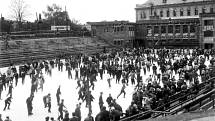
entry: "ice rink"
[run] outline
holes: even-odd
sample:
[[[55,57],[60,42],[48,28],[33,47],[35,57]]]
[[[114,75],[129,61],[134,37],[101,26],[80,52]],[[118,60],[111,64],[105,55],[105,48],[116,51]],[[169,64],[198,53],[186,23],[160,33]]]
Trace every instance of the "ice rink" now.
[[[4,105],[4,101],[7,97],[8,89],[3,91],[2,96],[2,100],[0,100],[0,108],[3,119],[8,116],[14,121],[44,121],[47,116],[57,119],[58,115],[58,109],[56,97],[56,94],[58,86],[61,85],[61,99],[64,99],[64,103],[68,110],[71,118],[72,116],[72,112],[74,112],[77,104],[80,102],[82,103],[81,107],[81,112],[82,120],[87,117],[88,112],[88,108],[85,107],[86,103],[78,100],[78,93],[79,89],[76,89],[77,85],[77,80],[74,79],[75,75],[75,71],[72,71],[73,79],[69,79],[64,65],[63,72],[58,71],[56,67],[52,70],[52,76],[46,75],[43,68],[43,73],[45,81],[44,86],[44,91],[39,90],[35,94],[33,102],[33,116],[28,116],[27,110],[26,99],[30,96],[31,84],[31,80],[29,76],[26,76],[24,86],[21,82],[21,77],[16,88],[14,82],[13,97],[12,102],[9,110],[3,111]],[[114,99],[116,99],[121,90],[122,84],[116,84],[115,79],[111,80],[111,89],[108,85],[107,78],[109,78],[109,74],[105,70],[105,74],[103,75],[103,79],[102,81],[98,75],[97,78],[97,82],[95,82],[95,89],[91,92],[95,99],[92,103],[92,114],[94,118],[100,111],[99,106],[99,98],[100,92],[103,92],[103,97],[104,105],[107,107],[106,99],[110,93]],[[134,86],[131,85],[130,78],[129,81],[129,86],[127,86],[125,90],[127,95],[123,99],[123,94],[115,101],[122,106],[123,112],[127,109],[130,104],[132,99],[132,95],[134,91]],[[51,113],[48,113],[48,108],[44,108],[43,100],[43,96],[47,95],[49,92],[51,95],[52,104]],[[153,73],[151,68],[151,72],[147,72],[147,74],[143,76],[143,70],[141,70],[141,75],[144,82],[148,76]],[[7,68],[0,68],[1,73],[6,72]],[[206,61],[206,65],[210,64]],[[176,80],[178,77],[176,74]]]
[[[4,101],[7,97],[8,89],[3,91],[2,96],[2,100],[0,100],[0,108],[3,119],[8,116],[14,121],[44,121],[47,116],[57,119],[58,115],[58,109],[56,97],[56,94],[58,86],[61,85],[61,99],[63,99],[66,107],[70,114],[70,118],[72,116],[72,112],[74,112],[77,104],[83,101],[78,101],[78,89],[76,89],[77,85],[77,80],[74,79],[76,73],[72,70],[73,78],[69,80],[64,66],[64,71],[60,72],[57,68],[52,69],[52,76],[46,75],[43,69],[44,80],[45,79],[44,87],[43,91],[39,90],[35,94],[33,102],[33,115],[28,117],[27,109],[26,100],[30,95],[31,84],[31,80],[29,76],[26,76],[24,86],[21,82],[21,77],[16,88],[14,82],[13,97],[12,102],[9,110],[3,111],[4,105]],[[110,92],[112,96],[115,100],[116,99],[121,90],[122,84],[116,84],[115,79],[112,79],[111,84],[111,89],[108,85],[107,78],[109,78],[109,74],[105,73],[102,81],[98,75],[97,77],[97,81],[95,84],[95,89],[91,92],[95,99],[92,103],[92,110],[94,118],[99,111],[100,111],[99,106],[99,98],[100,92],[103,92],[103,97],[104,105],[107,107],[106,99],[109,95]],[[132,99],[132,95],[134,91],[134,86],[131,85],[130,81],[128,86],[125,88],[126,94],[125,98],[123,98],[123,94],[115,101],[121,105],[124,112],[130,104]],[[49,93],[51,94],[52,104],[51,113],[48,113],[48,108],[44,108],[43,100],[43,96],[47,95]],[[86,103],[84,102],[81,106],[81,110],[82,120],[87,116],[88,112],[88,108],[85,107]],[[0,72],[5,72],[7,68],[2,68]],[[148,76],[143,76],[143,81],[144,79]]]

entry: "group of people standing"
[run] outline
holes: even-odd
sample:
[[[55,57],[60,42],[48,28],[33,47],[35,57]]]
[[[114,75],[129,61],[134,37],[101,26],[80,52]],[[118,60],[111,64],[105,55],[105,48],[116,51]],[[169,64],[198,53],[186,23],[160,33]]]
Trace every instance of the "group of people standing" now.
[[[16,86],[20,77],[23,85],[25,82],[25,76],[29,75],[31,79],[31,85],[30,95],[26,101],[28,111],[28,115],[33,115],[33,99],[39,89],[43,90],[43,86],[45,82],[43,71],[44,70],[46,74],[52,76],[52,69],[56,68],[61,72],[66,71],[68,75],[68,79],[73,79],[77,81],[77,86],[79,98],[82,102],[86,102],[86,105],[89,109],[89,114],[85,121],[94,121],[94,117],[92,116],[93,110],[90,104],[98,97],[94,97],[91,92],[94,90],[96,81],[104,80],[104,73],[108,74],[107,82],[110,89],[111,87],[111,81],[115,80],[116,84],[120,84],[122,87],[116,99],[114,99],[110,93],[106,100],[108,108],[104,106],[103,96],[103,92],[100,93],[99,102],[100,112],[95,117],[95,121],[118,121],[123,114],[130,116],[149,109],[154,109],[160,105],[168,102],[170,96],[180,91],[185,90],[207,80],[214,75],[208,70],[213,70],[215,63],[215,57],[214,59],[215,51],[213,50],[191,49],[145,49],[141,48],[135,49],[127,49],[129,48],[118,51],[113,51],[105,53],[88,56],[84,55],[66,56],[52,60],[47,60],[39,61],[33,60],[32,62],[19,66],[18,71],[15,66],[11,65],[8,69],[6,73],[0,74],[0,99],[1,97],[1,92],[8,87],[9,88],[8,97],[5,101],[5,109],[10,107],[12,96],[13,84],[14,80]],[[69,114],[64,103],[64,99],[60,99],[61,92],[60,85],[56,92],[56,96],[59,114],[58,120],[69,121],[81,121],[81,108],[80,110],[81,103],[77,105],[74,113],[72,113],[72,118],[69,118]],[[123,94],[124,99],[126,96],[126,88],[131,85],[135,86],[131,104],[125,112],[123,112],[122,107],[117,103],[117,99]],[[49,94],[43,96],[44,107],[48,108],[48,112],[51,113],[52,101],[50,92]],[[74,70],[75,75],[72,74]],[[49,118],[45,119],[49,121]],[[209,64],[205,63],[209,62]]]

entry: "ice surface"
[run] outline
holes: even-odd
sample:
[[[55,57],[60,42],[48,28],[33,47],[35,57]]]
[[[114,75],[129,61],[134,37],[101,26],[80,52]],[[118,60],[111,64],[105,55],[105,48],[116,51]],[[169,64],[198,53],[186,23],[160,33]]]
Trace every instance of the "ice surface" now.
[[[26,99],[30,96],[31,80],[29,76],[26,76],[25,83],[23,86],[21,83],[21,77],[16,88],[14,84],[12,104],[11,102],[10,110],[3,111],[4,105],[4,101],[7,97],[8,89],[3,91],[2,96],[2,100],[0,100],[0,112],[4,120],[7,115],[14,121],[44,121],[46,116],[53,117],[57,120],[58,114],[58,109],[56,97],[56,94],[58,86],[61,85],[61,93],[62,91],[61,99],[64,99],[66,108],[70,112],[70,118],[75,110],[76,104],[79,103],[78,98],[78,89],[76,89],[77,85],[77,80],[74,80],[75,74],[72,70],[73,78],[69,80],[64,66],[64,72],[59,72],[56,68],[52,69],[52,76],[46,75],[43,69],[43,72],[45,80],[44,88],[43,92],[40,90],[35,94],[33,102],[33,116],[28,116],[27,110]],[[102,81],[98,75],[97,77],[97,81],[95,84],[95,88],[92,92],[92,94],[95,98],[94,102],[92,102],[92,114],[94,118],[99,111],[100,111],[99,106],[99,98],[100,92],[103,92],[103,97],[104,105],[107,107],[106,99],[111,92],[112,97],[116,99],[117,96],[120,92],[122,84],[116,84],[114,78],[111,83],[111,87],[110,89],[107,82],[107,78],[110,76],[105,72],[103,80]],[[131,85],[131,82],[129,82],[129,86],[127,86],[125,90],[126,92],[126,96],[124,99],[122,94],[116,101],[122,106],[124,113],[126,109],[127,109],[131,102],[133,91],[134,93],[134,86]],[[51,93],[52,103],[51,113],[48,113],[48,108],[44,108],[43,100],[43,96],[49,94],[47,93]],[[85,103],[82,102],[81,109],[82,121],[86,117],[89,109],[85,108]],[[149,74],[152,74],[152,68],[151,72],[147,72],[147,75],[143,75],[143,70],[141,70],[141,74],[143,78],[143,82],[147,78]],[[6,68],[0,68],[0,72],[6,72]],[[178,77],[176,74],[176,80]],[[205,63],[208,65],[208,62]]]

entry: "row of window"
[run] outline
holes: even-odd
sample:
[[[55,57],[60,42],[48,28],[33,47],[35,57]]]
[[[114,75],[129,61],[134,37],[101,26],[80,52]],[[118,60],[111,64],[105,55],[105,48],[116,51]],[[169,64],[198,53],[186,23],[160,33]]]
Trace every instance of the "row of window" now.
[[[213,26],[214,24],[213,20],[204,20],[204,25],[207,26]]]
[[[205,31],[204,33],[204,37],[214,37],[214,31]]]
[[[118,39],[120,40],[114,40],[114,45],[122,45],[124,43],[122,42],[126,40],[122,40]],[[133,40],[130,40],[127,42],[132,43],[133,43]]]
[[[181,16],[185,16],[185,12],[187,15],[187,16],[191,16],[191,9],[189,8],[188,7],[185,11],[182,7],[178,13],[176,9],[175,8],[172,12],[172,16],[174,17]],[[170,16],[170,11],[168,8],[166,11],[160,10],[159,15],[161,17],[165,17],[164,14],[165,11],[166,13],[166,17],[170,17],[171,15]],[[194,10],[194,15],[199,15],[199,10],[200,9],[196,8]],[[147,17],[144,11],[142,14],[140,14],[141,19],[143,19]],[[213,13],[214,12],[214,8],[212,6],[210,9],[210,13]],[[206,9],[204,6],[202,9],[202,13],[206,13]],[[155,10],[154,12],[154,16],[158,16],[158,14]]]
[[[109,28],[108,27],[104,29],[104,32],[110,32],[114,31],[114,32],[127,31],[126,27],[122,26],[118,26],[120,27],[113,27],[113,30]],[[133,27],[128,27],[128,31],[135,31],[135,28]]]
[[[169,25],[167,26],[161,26],[159,29],[159,26],[154,26],[154,30],[153,28],[154,34],[159,34],[160,32],[163,33],[174,33],[174,27],[175,29],[175,33],[182,33],[180,32],[185,33],[191,32],[189,33],[195,33],[195,26],[193,25],[190,26],[190,31],[187,25],[184,25],[180,26],[182,25],[178,25],[172,26],[174,25]],[[152,33],[152,28],[150,25],[148,28],[147,26],[148,33]]]

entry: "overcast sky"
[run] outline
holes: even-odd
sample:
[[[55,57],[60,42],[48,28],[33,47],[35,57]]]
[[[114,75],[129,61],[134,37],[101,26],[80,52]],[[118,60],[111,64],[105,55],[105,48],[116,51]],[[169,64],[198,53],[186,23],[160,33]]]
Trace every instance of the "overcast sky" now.
[[[42,13],[42,11],[46,10],[46,6],[55,3],[59,5],[64,9],[66,5],[67,10],[69,13],[70,18],[73,19],[73,18],[80,21],[82,23],[84,23],[90,21],[90,22],[101,21],[108,20],[106,21],[117,20],[128,20],[132,22],[136,21],[135,20],[135,8],[136,4],[141,4],[145,2],[147,0],[24,0],[28,5],[28,11],[30,15],[28,18],[29,21],[34,21],[36,17],[36,12],[41,13]],[[0,12],[5,18],[9,18],[10,16],[10,10],[9,8],[11,0],[0,0]]]

